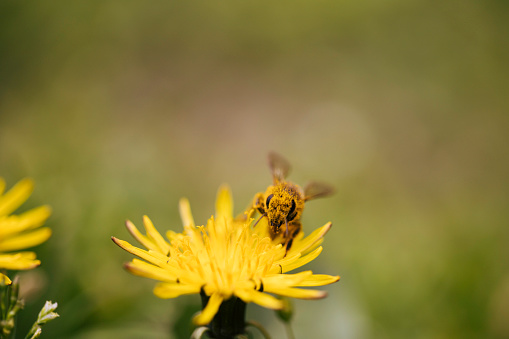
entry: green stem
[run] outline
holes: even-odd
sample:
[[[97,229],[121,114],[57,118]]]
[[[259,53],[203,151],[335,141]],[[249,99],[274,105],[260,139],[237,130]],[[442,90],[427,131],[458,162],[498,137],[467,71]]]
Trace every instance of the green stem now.
[[[271,339],[271,337],[269,333],[267,331],[261,324],[255,321],[248,321],[247,323],[246,321],[246,326],[250,326],[254,327],[259,330],[265,339]]]
[[[287,338],[290,339],[295,339],[295,338],[292,327],[291,326],[290,322],[285,322],[285,329],[287,334]]]
[[[6,318],[7,312],[7,308],[8,306],[6,302],[7,298],[7,295],[8,287],[2,282],[0,286],[1,289],[0,294],[0,300],[1,318],[2,320]]]

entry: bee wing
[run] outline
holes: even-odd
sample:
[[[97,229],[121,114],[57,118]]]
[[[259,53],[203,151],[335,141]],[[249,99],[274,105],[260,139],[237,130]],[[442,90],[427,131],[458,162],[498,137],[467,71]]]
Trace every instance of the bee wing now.
[[[288,174],[291,167],[289,163],[284,157],[279,154],[274,152],[270,152],[268,156],[269,164],[270,169],[275,183],[280,182],[284,180]]]
[[[309,182],[305,187],[304,189],[305,201],[321,197],[327,196],[333,194],[335,190],[334,189],[331,185],[323,183],[317,182]]]

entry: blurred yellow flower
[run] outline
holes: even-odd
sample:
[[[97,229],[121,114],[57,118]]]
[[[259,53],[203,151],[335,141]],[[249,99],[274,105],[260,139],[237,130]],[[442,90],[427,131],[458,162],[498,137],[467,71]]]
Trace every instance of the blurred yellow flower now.
[[[0,269],[7,270],[26,270],[34,268],[40,265],[40,260],[36,260],[36,254],[32,252],[5,253],[19,250],[35,246],[44,242],[51,236],[51,230],[47,227],[39,228],[51,214],[51,209],[47,206],[41,206],[18,215],[11,215],[18,207],[28,199],[33,190],[34,184],[32,180],[28,179],[24,179],[20,181],[13,187],[8,192],[4,193],[5,185],[3,178],[0,178]],[[7,284],[11,284],[11,280],[4,274],[0,272],[0,280]]]
[[[184,233],[167,232],[167,237],[171,242],[167,242],[155,228],[147,215],[143,218],[146,235],[141,234],[131,221],[125,222],[129,231],[147,250],[140,249],[122,240],[112,237],[113,241],[122,248],[144,260],[135,259],[124,265],[132,274],[160,281],[154,289],[154,294],[161,298],[173,298],[187,294],[201,294],[206,296],[207,303],[203,310],[192,319],[196,325],[207,325],[215,316],[223,302],[235,296],[247,303],[252,302],[271,309],[282,309],[285,303],[270,294],[307,299],[318,299],[326,296],[326,292],[317,290],[299,288],[306,286],[321,286],[339,281],[339,276],[319,275],[309,271],[292,274],[287,273],[315,259],[322,251],[321,243],[325,234],[332,226],[328,223],[305,238],[300,233],[288,254],[282,245],[273,243],[268,236],[266,225],[260,224],[251,228],[252,218],[245,222],[233,218],[233,203],[229,188],[223,185],[218,192],[215,217],[211,217],[205,226],[195,226],[188,200],[180,199],[180,212],[184,227]]]

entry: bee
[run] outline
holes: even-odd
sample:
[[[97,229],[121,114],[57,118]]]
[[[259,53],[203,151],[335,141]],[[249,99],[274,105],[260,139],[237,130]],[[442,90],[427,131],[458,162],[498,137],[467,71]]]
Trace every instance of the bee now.
[[[333,188],[326,184],[315,182],[310,182],[303,189],[298,185],[286,180],[286,178],[290,170],[290,164],[284,157],[276,153],[271,152],[268,157],[270,170],[272,174],[273,184],[267,188],[264,193],[261,192],[256,194],[253,200],[252,207],[260,213],[260,217],[255,224],[264,217],[268,219],[269,233],[272,240],[281,237],[281,243],[286,246],[287,252],[292,245],[294,237],[301,231],[302,227],[300,219],[306,202],[309,200],[329,195],[333,193]]]

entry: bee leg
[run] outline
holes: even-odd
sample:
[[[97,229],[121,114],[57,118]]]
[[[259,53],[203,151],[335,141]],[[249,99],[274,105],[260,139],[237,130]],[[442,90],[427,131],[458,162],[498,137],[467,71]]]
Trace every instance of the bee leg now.
[[[265,213],[264,202],[264,197],[263,193],[257,193],[254,198],[253,201],[253,203],[251,208],[258,210],[258,211],[260,214],[264,214]]]
[[[285,224],[286,230],[285,232],[286,234],[287,239],[289,234],[288,222],[286,218],[285,219]]]
[[[263,214],[262,214],[253,225],[252,227],[254,228],[263,217],[267,215]]]
[[[293,238],[289,239],[289,240],[286,245],[286,250],[285,257],[286,255],[290,249],[293,243]]]
[[[257,193],[254,198],[253,200],[245,210],[245,211],[235,217],[235,221],[244,222],[245,222],[250,218],[257,212],[261,213],[259,214],[264,214],[265,212],[263,209],[263,194],[261,193]]]
[[[286,255],[292,246],[293,242],[293,240],[299,233],[302,229],[302,225],[299,220],[294,220],[289,223],[287,231],[289,227],[291,229],[290,233],[290,237],[287,236],[286,247]]]

